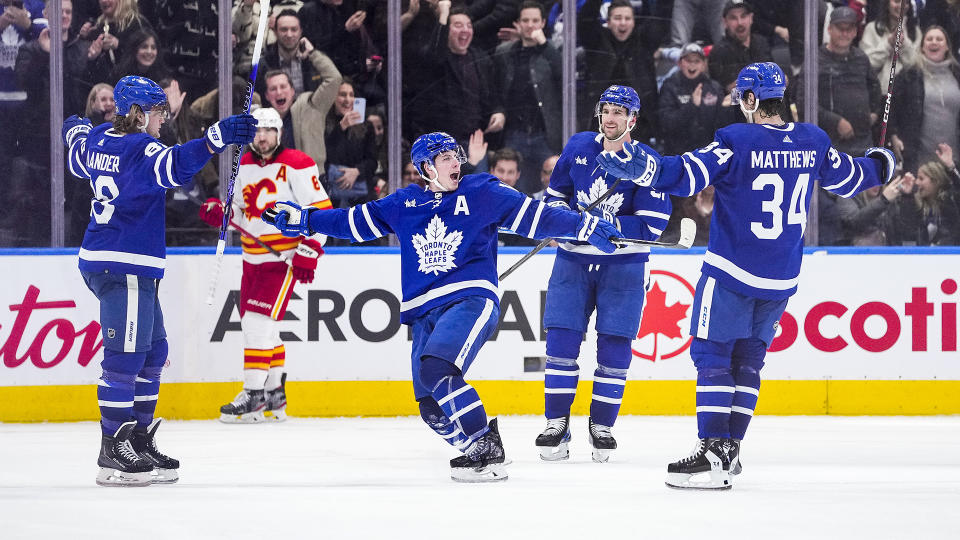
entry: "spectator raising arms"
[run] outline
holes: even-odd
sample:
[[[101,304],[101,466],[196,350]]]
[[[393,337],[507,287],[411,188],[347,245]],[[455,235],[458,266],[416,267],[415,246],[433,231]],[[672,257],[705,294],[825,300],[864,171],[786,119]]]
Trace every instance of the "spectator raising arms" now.
[[[903,0],[882,0],[879,5],[877,19],[867,24],[860,42],[859,47],[867,54],[872,68],[879,81],[881,93],[887,93],[893,52],[896,44],[897,30]],[[897,73],[901,72],[905,66],[911,66],[916,60],[916,46],[919,36],[917,21],[911,2],[907,1],[906,6],[907,11],[904,20],[904,26],[901,39],[901,47],[896,68]]]

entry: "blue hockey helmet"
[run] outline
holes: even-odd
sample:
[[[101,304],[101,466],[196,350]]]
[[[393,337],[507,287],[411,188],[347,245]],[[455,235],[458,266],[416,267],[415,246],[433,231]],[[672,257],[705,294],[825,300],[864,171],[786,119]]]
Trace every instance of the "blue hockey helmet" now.
[[[114,89],[114,97],[117,115],[125,116],[129,113],[132,105],[138,105],[144,113],[148,113],[157,106],[168,111],[167,97],[162,88],[155,82],[145,77],[128,75],[118,81]]]
[[[631,87],[627,86],[613,85],[606,89],[601,95],[597,103],[595,111],[595,116],[599,116],[602,109],[602,104],[607,103],[624,107],[632,114],[636,114],[641,108],[641,104],[640,99],[636,91]]]
[[[747,91],[753,92],[758,102],[768,99],[783,99],[786,87],[786,77],[783,71],[776,63],[770,62],[750,64],[741,70],[736,81],[736,85],[731,94],[732,104],[739,104]]]
[[[427,174],[423,166],[423,162],[428,162],[432,168],[434,162],[434,158],[439,154],[448,151],[455,151],[457,160],[462,164],[468,160],[463,149],[451,135],[443,132],[435,132],[422,135],[416,139],[411,147],[411,160],[419,173],[423,178],[428,180],[433,181]]]

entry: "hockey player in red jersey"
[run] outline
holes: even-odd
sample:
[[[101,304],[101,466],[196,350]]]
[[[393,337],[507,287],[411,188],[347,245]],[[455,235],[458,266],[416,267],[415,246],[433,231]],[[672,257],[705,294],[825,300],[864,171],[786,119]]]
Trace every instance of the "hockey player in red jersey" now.
[[[286,400],[284,380],[285,349],[279,335],[278,321],[282,319],[293,290],[294,281],[312,283],[325,236],[319,235],[295,238],[286,237],[261,220],[261,213],[279,200],[295,199],[300,205],[331,209],[331,203],[319,180],[319,170],[313,159],[303,152],[282,146],[280,137],[283,124],[279,115],[273,108],[261,108],[251,113],[258,120],[256,137],[241,160],[237,177],[238,187],[233,200],[234,210],[232,220],[244,233],[242,240],[243,266],[239,306],[244,344],[244,389],[232,402],[221,407],[221,421],[228,423],[253,423],[267,420],[282,421],[286,419]],[[200,216],[207,224],[217,227],[222,223],[224,208],[220,200],[211,197],[200,209]]]

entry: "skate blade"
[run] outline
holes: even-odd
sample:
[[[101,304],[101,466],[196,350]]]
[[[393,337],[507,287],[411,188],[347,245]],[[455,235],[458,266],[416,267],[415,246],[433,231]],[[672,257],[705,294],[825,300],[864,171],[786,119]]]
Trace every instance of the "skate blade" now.
[[[222,423],[233,424],[246,424],[261,423],[265,421],[264,411],[257,411],[240,415],[233,415],[222,413],[219,419]]]
[[[727,471],[708,471],[710,472],[692,474],[678,473],[668,473],[665,483],[668,487],[675,489],[702,490],[709,491],[728,490],[732,488],[732,484]],[[699,480],[704,474],[708,475],[708,479],[704,481]]]
[[[171,484],[175,483],[179,480],[178,469],[157,469],[156,467],[151,475],[151,482],[154,484]]]
[[[607,463],[609,460],[612,449],[603,449],[593,448],[591,456],[594,463]]]
[[[273,410],[265,411],[264,416],[265,420],[269,422],[282,422],[286,421],[288,417],[284,409],[277,409]]]
[[[451,468],[451,477],[453,481],[464,483],[482,483],[504,481],[508,479],[508,475],[504,463],[498,463],[476,468]]]
[[[151,471],[135,473],[125,472],[119,471],[115,469],[105,467],[101,467],[96,479],[96,483],[101,486],[110,487],[140,487],[152,485],[151,475]]]
[[[742,471],[742,466],[739,461],[739,459],[738,459],[735,464],[732,465],[729,473],[732,477],[733,476],[739,475]]]
[[[543,446],[539,447],[541,459],[545,461],[560,461],[569,459],[569,450],[568,443],[565,442],[555,447],[551,447]]]

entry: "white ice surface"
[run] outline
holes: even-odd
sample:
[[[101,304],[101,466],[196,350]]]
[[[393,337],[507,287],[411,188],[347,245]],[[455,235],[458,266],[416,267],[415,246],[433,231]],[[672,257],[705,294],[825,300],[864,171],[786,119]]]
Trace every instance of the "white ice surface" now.
[[[234,426],[211,421],[165,422],[158,435],[160,449],[182,460],[179,484],[141,488],[104,488],[94,485],[100,431],[95,423],[39,424],[0,424],[0,539],[83,538],[137,540],[148,538],[247,538],[270,539],[318,538],[433,539],[504,538],[543,539],[726,538],[733,540],[793,538],[906,539],[960,538],[960,417],[756,417],[742,451],[744,471],[728,492],[683,492],[664,487],[665,464],[687,454],[695,441],[694,417],[623,417],[613,431],[621,445],[608,464],[592,464],[585,432],[586,417],[574,418],[570,461],[542,463],[532,441],[544,425],[541,417],[505,417],[500,420],[507,453],[512,459],[509,481],[481,486],[452,483],[446,461],[456,454],[416,418],[293,419],[285,424]]]

